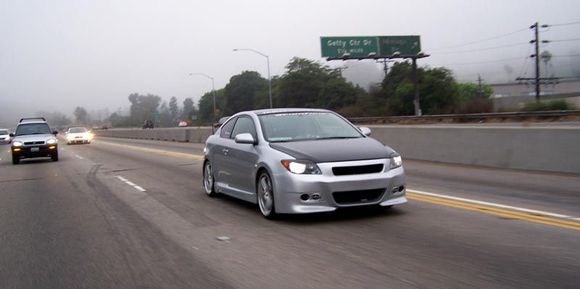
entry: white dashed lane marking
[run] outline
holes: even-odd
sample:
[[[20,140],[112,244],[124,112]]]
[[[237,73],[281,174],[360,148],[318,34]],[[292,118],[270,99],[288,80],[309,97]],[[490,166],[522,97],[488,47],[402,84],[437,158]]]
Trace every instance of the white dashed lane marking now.
[[[139,186],[136,184],[132,182],[121,176],[117,176],[117,178],[126,184],[134,188],[139,191],[144,192],[146,191],[143,187]]]

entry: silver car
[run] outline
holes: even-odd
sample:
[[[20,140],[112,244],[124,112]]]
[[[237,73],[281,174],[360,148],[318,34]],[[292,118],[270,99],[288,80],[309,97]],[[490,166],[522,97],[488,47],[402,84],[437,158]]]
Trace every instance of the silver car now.
[[[343,117],[331,111],[316,109],[271,109],[241,112],[228,119],[217,132],[208,138],[204,149],[205,159],[203,167],[203,188],[210,197],[222,193],[257,204],[261,213],[267,218],[272,218],[279,214],[328,212],[343,207],[365,206],[376,205],[386,207],[406,203],[405,177],[401,156],[392,149],[369,137],[370,129],[356,127]]]
[[[11,142],[11,139],[9,131],[6,129],[1,129],[0,127],[0,144],[7,144]]]

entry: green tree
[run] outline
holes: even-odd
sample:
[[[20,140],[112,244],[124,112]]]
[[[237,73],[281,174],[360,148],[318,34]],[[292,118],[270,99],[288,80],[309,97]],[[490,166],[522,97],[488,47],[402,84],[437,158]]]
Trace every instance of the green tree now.
[[[342,76],[339,70],[330,68],[315,61],[295,57],[287,64],[285,74],[280,77],[275,79],[274,85],[275,95],[275,102],[277,106],[290,107],[320,107],[324,108],[335,109],[354,104],[356,102],[358,91],[352,84],[347,82]]]
[[[267,92],[267,87],[268,83],[266,79],[262,78],[259,73],[252,71],[245,71],[240,74],[232,76],[229,82],[224,88],[225,108],[224,113],[227,115],[231,115],[240,111],[257,109],[256,103],[263,103],[262,99],[265,97],[264,92]]]
[[[88,120],[88,112],[82,107],[76,107],[74,111],[74,115],[75,117],[76,123],[81,124],[87,124]]]
[[[213,113],[213,96],[212,92],[208,92],[203,95],[200,99],[198,103],[199,111],[199,121],[203,123],[212,123],[217,121],[221,117],[225,115],[223,113],[225,105],[224,89],[220,89],[215,91],[216,99],[216,114],[215,119]]]
[[[131,125],[136,126],[141,126],[145,120],[154,120],[157,109],[162,99],[159,96],[150,94],[145,95],[141,95],[137,93],[132,93],[134,94],[129,95],[129,100],[131,104],[130,111],[130,121]]]
[[[192,120],[192,116],[193,117],[197,115],[197,111],[195,108],[192,98],[186,98],[183,102],[183,109],[182,113],[181,118],[188,121]]]
[[[450,70],[443,68],[417,68],[417,75],[419,88],[421,107],[423,114],[428,114],[451,113],[460,102],[457,91],[457,84]],[[400,62],[394,64],[385,78],[382,83],[382,89],[375,96],[385,100],[385,113],[392,115],[414,115],[414,85],[412,75],[412,67],[410,63],[406,62]]]
[[[178,119],[179,113],[179,109],[176,97],[171,97],[169,104],[169,108],[170,114],[172,120],[175,121]]]

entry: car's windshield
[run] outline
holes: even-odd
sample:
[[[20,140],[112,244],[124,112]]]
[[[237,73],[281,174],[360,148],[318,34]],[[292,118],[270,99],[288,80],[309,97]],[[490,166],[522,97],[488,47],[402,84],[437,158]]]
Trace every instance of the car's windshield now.
[[[15,135],[18,136],[22,135],[41,134],[51,134],[50,128],[49,128],[48,124],[44,123],[33,123],[29,124],[22,124],[17,127]]]
[[[282,113],[262,115],[259,117],[265,139],[270,142],[282,142],[299,141],[321,139],[346,138],[358,138],[363,136],[359,131],[347,122],[335,114],[326,112],[301,112],[297,113]]]
[[[7,130],[0,130],[0,135],[8,135],[9,134]]]
[[[71,133],[82,133],[87,132],[87,129],[82,127],[77,127],[73,128],[70,128],[68,132]]]

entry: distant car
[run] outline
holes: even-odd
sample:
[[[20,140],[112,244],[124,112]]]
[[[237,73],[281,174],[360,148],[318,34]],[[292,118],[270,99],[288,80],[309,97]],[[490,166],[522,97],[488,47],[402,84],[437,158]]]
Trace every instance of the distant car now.
[[[187,127],[188,125],[189,124],[185,121],[181,121],[178,123],[178,127]]]
[[[56,137],[57,131],[52,131],[44,118],[40,117],[36,117],[34,118],[22,118],[17,125],[15,133],[11,135],[12,139],[11,146],[12,160],[13,164],[18,164],[21,159],[28,158],[49,157],[54,161],[58,161],[58,141]]]
[[[6,144],[10,143],[11,139],[10,134],[8,130],[9,129],[0,129],[0,144]]]
[[[67,130],[66,135],[66,140],[67,144],[76,144],[78,143],[85,144],[83,143],[90,144],[94,137],[93,133],[88,130],[84,127],[72,127]]]
[[[338,208],[361,206],[379,206],[386,207],[406,203],[405,175],[400,154],[369,137],[370,129],[356,127],[343,117],[331,111],[315,109],[271,109],[241,112],[228,119],[216,132],[208,138],[204,149],[203,188],[210,197],[222,193],[257,204],[261,213],[267,218],[273,218],[279,213],[310,213],[334,211]]]
[[[142,127],[144,129],[152,129],[154,128],[154,124],[153,121],[149,120],[145,120]]]

